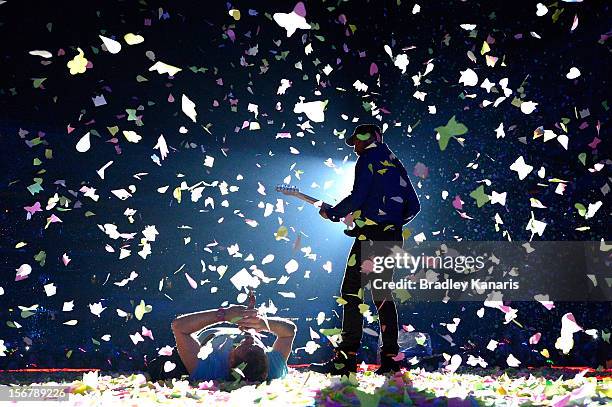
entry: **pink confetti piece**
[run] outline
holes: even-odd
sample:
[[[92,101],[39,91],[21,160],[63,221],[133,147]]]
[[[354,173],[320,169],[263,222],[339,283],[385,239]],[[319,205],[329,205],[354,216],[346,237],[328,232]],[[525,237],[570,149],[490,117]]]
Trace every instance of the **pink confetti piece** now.
[[[194,289],[196,289],[197,288],[197,284],[195,280],[193,280],[193,279],[189,274],[185,273],[186,278],[190,286]]]
[[[30,220],[32,215],[36,213],[37,212],[42,212],[40,201],[39,203],[38,201],[31,206],[25,206],[24,209],[28,212],[27,215],[27,219]]]
[[[462,206],[464,202],[461,199],[459,195],[457,195],[452,202],[452,205],[455,209],[462,210]]]
[[[579,21],[578,17],[576,14],[574,17],[573,23],[571,27],[570,32],[572,32],[577,28]]]
[[[370,66],[369,71],[370,76],[373,76],[379,72],[377,64],[372,62]]]
[[[151,330],[150,330],[144,326],[142,326],[142,333],[141,333],[143,337],[148,337],[152,340],[154,340],[153,334]]]
[[[298,2],[295,6],[293,10],[296,14],[302,17],[306,17],[306,10],[303,2]]]

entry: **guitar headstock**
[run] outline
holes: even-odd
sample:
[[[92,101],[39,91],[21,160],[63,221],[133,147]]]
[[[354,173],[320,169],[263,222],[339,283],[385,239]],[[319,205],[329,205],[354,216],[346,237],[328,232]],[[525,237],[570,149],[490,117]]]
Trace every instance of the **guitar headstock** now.
[[[292,186],[285,184],[280,184],[276,186],[276,191],[279,192],[283,193],[285,195],[296,195],[300,193],[300,191],[298,187]]]

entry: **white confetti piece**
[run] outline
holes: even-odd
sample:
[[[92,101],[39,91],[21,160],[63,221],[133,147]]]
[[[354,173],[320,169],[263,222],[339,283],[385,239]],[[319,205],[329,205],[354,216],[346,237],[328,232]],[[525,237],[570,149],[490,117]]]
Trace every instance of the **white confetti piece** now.
[[[195,110],[195,103],[190,100],[185,94],[183,94],[181,100],[181,105],[183,113],[189,117],[193,122],[197,122],[196,121],[197,112]]]
[[[274,13],[272,17],[278,25],[286,30],[288,38],[292,36],[296,31],[298,29],[308,30],[312,27],[308,24],[305,18],[306,14],[303,3],[299,2],[295,7],[293,11],[289,13]]]
[[[100,35],[99,36],[109,53],[114,54],[116,54],[120,52],[121,48],[121,44],[117,41],[107,37]]]
[[[294,107],[294,113],[298,114],[303,113],[311,120],[316,123],[324,122],[324,111],[327,105],[328,101],[320,101],[304,102],[304,98],[300,96],[300,102],[296,103]]]
[[[29,51],[29,54],[35,56],[39,56],[43,58],[50,58],[53,56],[49,51],[43,50],[32,50],[34,51]]]
[[[517,367],[522,363],[511,354],[509,354],[506,360],[506,363],[511,367]]]
[[[165,62],[157,61],[154,65],[149,68],[149,71],[156,71],[161,74],[167,73],[171,76],[177,75],[175,74],[179,72],[183,69],[164,63]]]
[[[49,297],[55,295],[57,290],[56,286],[52,283],[50,283],[45,285],[44,284],[44,289],[47,296]]]
[[[290,260],[290,261],[285,264],[285,269],[288,274],[290,274],[298,270],[299,265],[297,261],[293,259]]]
[[[520,180],[522,180],[526,178],[529,173],[533,170],[533,166],[526,164],[524,160],[523,156],[519,156],[515,162],[510,166],[510,170],[517,172],[518,175]]]
[[[134,131],[124,131],[126,130],[122,131],[122,132],[125,137],[129,142],[136,143],[140,142],[142,139],[143,138]]]
[[[89,306],[90,312],[98,317],[100,317],[100,315],[106,308],[107,307],[103,307],[101,303],[99,302],[96,303],[87,305]]]
[[[80,138],[76,145],[76,149],[77,151],[82,153],[87,152],[90,148],[90,132],[88,132]]]
[[[578,78],[581,74],[580,70],[578,68],[574,67],[572,67],[566,75],[566,78],[572,80]]]
[[[520,106],[521,112],[523,112],[525,114],[530,114],[536,109],[537,105],[539,104],[531,101],[526,101],[528,102],[522,102]]]
[[[548,8],[544,5],[542,3],[538,3],[536,6],[536,15],[539,17],[541,17],[547,14],[548,12]]]
[[[476,73],[476,72],[469,68],[464,71],[460,71],[461,75],[459,81],[459,83],[461,83],[465,86],[476,86],[478,83],[478,77]]]

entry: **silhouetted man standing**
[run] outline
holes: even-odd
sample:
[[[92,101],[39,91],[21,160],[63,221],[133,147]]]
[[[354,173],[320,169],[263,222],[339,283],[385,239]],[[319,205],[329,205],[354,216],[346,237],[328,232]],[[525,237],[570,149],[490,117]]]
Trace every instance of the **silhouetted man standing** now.
[[[344,375],[357,370],[356,354],[360,347],[363,327],[363,316],[358,306],[363,303],[363,292],[359,290],[366,284],[371,273],[367,274],[362,273],[362,249],[366,248],[369,254],[383,250],[385,255],[390,254],[391,247],[403,245],[402,227],[416,216],[420,209],[420,203],[403,165],[383,141],[381,129],[375,124],[358,125],[352,135],[346,140],[346,144],[354,148],[355,153],[359,156],[355,168],[354,184],[351,194],[333,207],[327,204],[322,205],[319,213],[322,217],[336,222],[352,212],[356,226],[348,236],[356,237],[348,257],[341,290],[341,296],[344,301],[342,323],[342,340],[335,352],[335,357],[324,364],[312,364],[310,369],[317,372]],[[399,353],[398,338],[398,319],[396,307],[390,290],[372,291],[372,296],[378,312],[380,330],[382,334],[381,366],[376,373],[385,373],[399,370],[399,364],[393,358]],[[392,280],[393,269],[386,269],[378,276],[387,281]]]

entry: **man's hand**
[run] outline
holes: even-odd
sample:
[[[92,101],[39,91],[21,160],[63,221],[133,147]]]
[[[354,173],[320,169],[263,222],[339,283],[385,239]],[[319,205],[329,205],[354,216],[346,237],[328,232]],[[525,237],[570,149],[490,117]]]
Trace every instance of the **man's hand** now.
[[[329,218],[326,212],[332,206],[326,203],[322,203],[319,212],[320,216],[325,219],[329,219]]]
[[[256,316],[258,310],[254,309],[250,309],[243,305],[232,305],[225,309],[225,320],[232,323],[240,324],[242,320],[248,317]]]
[[[237,323],[241,330],[245,330],[253,329],[257,332],[268,329],[265,320],[259,316],[255,314],[256,315],[250,315],[245,317]]]

